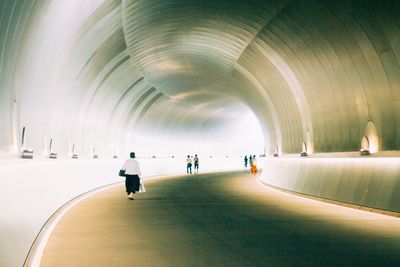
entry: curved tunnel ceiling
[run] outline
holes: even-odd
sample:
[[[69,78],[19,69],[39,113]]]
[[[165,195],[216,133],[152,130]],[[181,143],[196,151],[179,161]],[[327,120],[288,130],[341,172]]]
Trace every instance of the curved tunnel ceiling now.
[[[367,134],[367,124],[375,127],[379,150],[398,150],[400,146],[400,28],[400,4],[393,0],[382,1],[274,0],[265,1],[103,0],[70,1],[46,0],[8,0],[2,1],[1,28],[3,34],[1,65],[11,63],[8,68],[1,71],[1,107],[7,118],[0,130],[3,148],[18,144],[22,126],[26,126],[29,134],[26,142],[39,151],[51,136],[59,141],[60,150],[70,150],[71,144],[78,144],[82,151],[96,149],[110,154],[112,150],[133,146],[132,141],[140,135],[170,136],[191,135],[195,138],[212,138],[212,133],[233,126],[236,120],[251,110],[257,117],[262,127],[268,152],[298,153],[303,142],[315,152],[355,151],[359,149],[362,138]]]
[[[164,93],[175,99],[196,105],[203,105],[209,101],[221,101],[224,105],[232,101],[224,101],[223,97],[233,93],[227,85],[234,86],[232,79],[232,70],[243,52],[257,34],[272,16],[275,10],[271,3],[265,2],[248,2],[245,9],[241,9],[240,2],[224,1],[124,1],[123,8],[123,21],[125,37],[129,52],[141,73],[145,76],[147,80]]]

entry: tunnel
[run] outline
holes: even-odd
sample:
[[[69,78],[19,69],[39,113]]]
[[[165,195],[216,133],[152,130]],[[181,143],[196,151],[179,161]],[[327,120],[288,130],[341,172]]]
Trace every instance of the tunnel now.
[[[22,266],[39,233],[51,215],[71,199],[96,188],[120,182],[117,172],[128,153],[135,150],[148,177],[176,173],[187,154],[198,153],[209,165],[209,170],[241,168],[244,155],[256,155],[263,170],[259,178],[260,185],[353,207],[398,216],[400,207],[400,2],[395,0],[218,0],[2,0],[0,4],[0,112],[2,116],[0,127],[0,267]],[[28,203],[20,196],[25,194],[30,195]]]

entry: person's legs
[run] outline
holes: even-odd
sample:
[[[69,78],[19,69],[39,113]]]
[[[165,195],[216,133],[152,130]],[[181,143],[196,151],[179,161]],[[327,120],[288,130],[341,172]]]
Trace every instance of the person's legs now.
[[[130,181],[131,181],[129,185],[129,199],[131,200],[135,199],[133,197],[135,193],[135,192],[139,190],[139,185],[140,181],[138,176],[136,175],[130,175]]]
[[[133,175],[132,191],[134,195],[136,191],[139,191],[140,180],[138,175]]]
[[[255,175],[256,175],[257,169],[255,165],[252,165],[251,170],[252,174]]]
[[[127,195],[128,195],[128,198],[131,198],[132,186],[132,176],[130,175],[126,175],[125,183]]]
[[[125,177],[125,184],[126,192],[129,196],[129,190],[128,179],[129,178]]]

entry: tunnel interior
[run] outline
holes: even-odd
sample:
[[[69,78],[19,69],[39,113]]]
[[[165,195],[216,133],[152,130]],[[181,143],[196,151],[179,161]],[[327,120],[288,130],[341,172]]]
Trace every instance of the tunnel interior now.
[[[392,0],[82,0],[1,0],[0,5],[0,237],[0,266],[22,266],[49,217],[70,200],[95,188],[120,182],[117,172],[130,151],[135,151],[142,160],[145,177],[174,173],[168,161],[164,161],[163,170],[157,168],[152,157],[181,159],[188,154],[200,154],[201,158],[235,156],[243,169],[241,156],[250,154],[265,155],[265,166],[259,182],[292,192],[361,207],[400,214],[400,1]],[[30,158],[34,160],[20,159],[21,155]]]
[[[106,157],[126,154],[134,148],[144,155],[183,155],[200,147],[212,154],[239,144],[236,140],[247,140],[248,145],[236,148],[235,153],[253,151],[269,155],[299,153],[306,148],[309,154],[360,151],[367,136],[373,152],[399,150],[400,144],[399,115],[399,5],[398,1],[300,1],[294,0],[254,1],[172,1],[103,0],[81,1],[2,1],[2,63],[1,82],[1,110],[4,119],[0,129],[0,144],[2,152],[15,153],[26,147],[41,155],[51,153],[50,148],[66,158],[75,152],[87,157],[96,154]],[[24,145],[21,140],[23,127],[25,131]]]

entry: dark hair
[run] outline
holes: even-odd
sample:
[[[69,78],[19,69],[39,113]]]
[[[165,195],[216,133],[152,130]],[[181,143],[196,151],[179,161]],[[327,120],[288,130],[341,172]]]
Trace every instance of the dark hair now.
[[[130,154],[130,158],[135,158],[135,152],[131,152]]]

